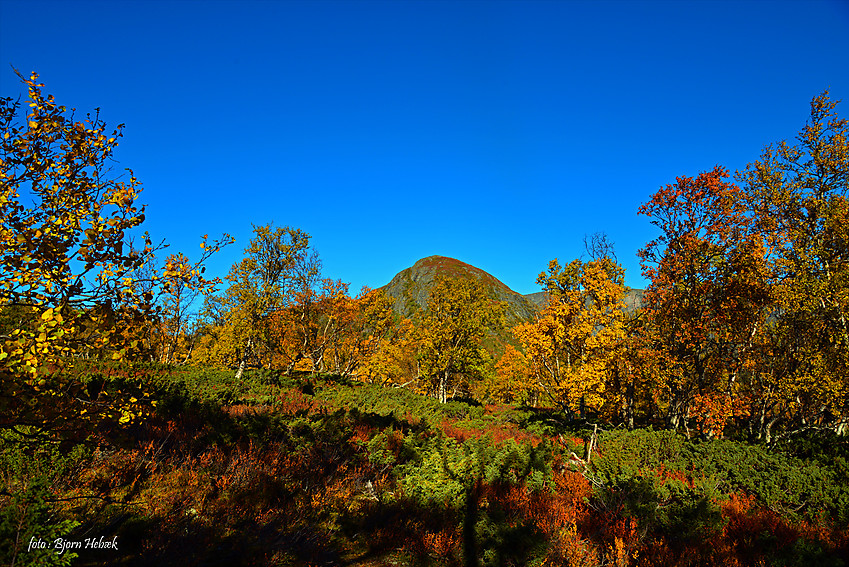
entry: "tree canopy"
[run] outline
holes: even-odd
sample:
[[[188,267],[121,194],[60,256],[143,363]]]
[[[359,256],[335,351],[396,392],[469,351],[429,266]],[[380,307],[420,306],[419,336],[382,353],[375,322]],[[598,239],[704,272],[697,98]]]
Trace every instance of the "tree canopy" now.
[[[31,426],[43,428],[83,416],[115,417],[127,421],[136,413],[133,403],[104,404],[81,392],[82,386],[61,372],[68,362],[80,357],[119,360],[141,352],[145,346],[139,332],[161,316],[159,297],[174,293],[177,287],[209,291],[217,281],[204,279],[202,263],[230,239],[226,237],[211,243],[203,236],[203,256],[195,263],[173,256],[162,268],[140,276],[140,270],[164,244],[155,246],[145,232],[138,247],[131,244],[132,233],[144,223],[144,207],[136,204],[142,188],[130,169],[116,177],[109,166],[122,133],[122,124],[110,132],[97,112],[80,117],[44,93],[35,72],[28,78],[18,75],[28,88],[27,107],[10,98],[0,98],[0,186],[0,271],[3,275],[0,287],[0,354],[2,381],[0,408],[4,426]]]

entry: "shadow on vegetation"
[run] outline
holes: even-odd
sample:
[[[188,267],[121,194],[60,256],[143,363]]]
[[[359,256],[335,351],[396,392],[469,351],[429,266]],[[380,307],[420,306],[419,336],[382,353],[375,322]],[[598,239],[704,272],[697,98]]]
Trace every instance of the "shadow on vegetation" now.
[[[671,431],[614,430],[598,433],[599,453],[584,469],[564,464],[568,449],[577,450],[592,430],[588,422],[567,421],[559,412],[529,408],[490,408],[458,401],[442,404],[404,392],[348,384],[343,380],[309,375],[295,378],[272,373],[249,373],[237,384],[231,374],[187,371],[149,381],[159,404],[154,415],[127,428],[102,428],[83,443],[69,441],[38,453],[22,444],[17,453],[4,444],[3,471],[19,479],[4,525],[23,519],[42,534],[74,540],[117,537],[120,550],[79,550],[78,565],[348,565],[519,566],[547,562],[553,565],[817,565],[831,567],[848,564],[849,473],[845,440],[810,436],[790,441],[783,454],[732,441],[692,442]],[[66,498],[61,507],[47,505],[51,493]],[[51,519],[50,510],[59,511],[65,525]]]

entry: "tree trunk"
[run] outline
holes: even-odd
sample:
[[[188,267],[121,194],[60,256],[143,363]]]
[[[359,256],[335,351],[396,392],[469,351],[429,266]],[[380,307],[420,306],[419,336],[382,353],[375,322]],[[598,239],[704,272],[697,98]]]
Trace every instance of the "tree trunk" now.
[[[437,391],[437,397],[441,403],[446,403],[447,399],[447,392],[449,373],[447,370],[443,373],[439,373],[439,379]]]
[[[241,356],[239,366],[235,377],[236,381],[241,379],[246,365],[246,360],[252,348],[252,339],[248,339],[245,350],[243,351]]]
[[[591,460],[593,451],[596,449],[597,441],[597,437],[598,425],[595,423],[593,432],[589,439],[585,439],[585,443],[584,460],[586,464],[589,464]]]
[[[300,353],[293,358],[291,360],[286,369],[285,374],[288,376],[290,376],[294,370],[294,369],[297,364],[304,356]]]

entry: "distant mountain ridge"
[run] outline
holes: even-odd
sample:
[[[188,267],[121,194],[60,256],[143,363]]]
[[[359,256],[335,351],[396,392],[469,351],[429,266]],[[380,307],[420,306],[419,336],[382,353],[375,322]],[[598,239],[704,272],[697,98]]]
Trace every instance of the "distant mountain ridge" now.
[[[507,302],[506,322],[509,327],[521,322],[533,320],[536,314],[544,307],[547,300],[547,293],[543,291],[525,295],[515,292],[495,277],[481,269],[456,259],[442,256],[434,255],[419,260],[394,276],[390,282],[381,288],[393,301],[394,310],[403,317],[411,317],[416,310],[425,310],[435,278],[442,273],[450,277],[473,278],[482,281],[493,299]],[[629,289],[626,294],[626,311],[630,313],[639,308],[643,302],[643,290]]]

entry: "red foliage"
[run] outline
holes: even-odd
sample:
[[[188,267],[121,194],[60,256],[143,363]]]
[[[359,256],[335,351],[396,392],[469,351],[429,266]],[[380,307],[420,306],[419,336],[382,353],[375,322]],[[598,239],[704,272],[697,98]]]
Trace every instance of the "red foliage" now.
[[[307,395],[296,389],[290,389],[276,398],[274,405],[274,411],[289,415],[293,415],[300,411],[311,413],[319,407],[324,407],[312,397]]]
[[[467,426],[458,426],[458,420],[453,420],[445,417],[439,424],[440,429],[444,432],[446,436],[453,438],[461,443],[471,438],[488,437],[493,443],[498,444],[510,439],[514,439],[517,443],[526,443],[535,447],[543,440],[539,437],[520,430],[515,424],[503,424],[487,426],[483,429]]]

